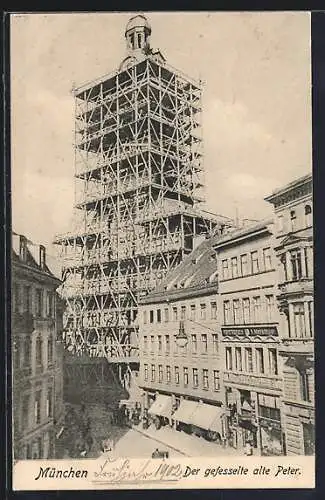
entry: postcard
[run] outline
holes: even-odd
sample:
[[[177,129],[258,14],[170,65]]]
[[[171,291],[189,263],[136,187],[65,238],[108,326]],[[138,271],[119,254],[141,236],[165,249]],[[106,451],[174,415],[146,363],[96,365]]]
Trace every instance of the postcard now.
[[[11,13],[10,32],[11,37],[12,277],[11,323],[13,402],[13,490],[44,490],[131,489],[315,488],[314,316],[313,293],[313,212],[311,118],[311,49],[310,12],[171,12],[89,13]]]

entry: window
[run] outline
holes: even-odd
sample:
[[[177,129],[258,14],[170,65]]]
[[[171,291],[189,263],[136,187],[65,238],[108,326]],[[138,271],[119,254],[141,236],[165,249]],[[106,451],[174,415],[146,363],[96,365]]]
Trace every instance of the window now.
[[[29,286],[25,286],[24,289],[24,311],[28,313],[32,312],[31,311],[31,287]]]
[[[197,336],[194,334],[193,333],[191,337],[192,343],[192,353],[197,353]]]
[[[226,369],[228,370],[232,370],[232,348],[230,347],[226,347]]]
[[[177,321],[178,319],[178,314],[177,307],[173,307],[172,312],[173,310],[173,321]]]
[[[241,268],[241,272],[242,276],[245,276],[249,274],[248,265],[248,261],[247,254],[244,254],[240,256]]]
[[[266,248],[264,249],[263,250],[263,256],[264,270],[267,271],[272,269],[271,248]]]
[[[278,230],[279,232],[283,232],[284,230],[284,219],[283,215],[279,215],[278,218]]]
[[[152,310],[150,310],[149,314],[150,320],[151,325],[154,321],[154,311]]]
[[[298,372],[299,376],[300,394],[302,400],[305,401],[309,402],[311,401],[310,396],[309,383],[310,375],[309,377],[306,370],[299,370]]]
[[[228,259],[226,259],[222,261],[222,273],[223,279],[228,279],[229,277],[229,276]]]
[[[202,353],[205,353],[205,355],[208,351],[207,336],[206,334],[202,334],[201,337],[202,349]]]
[[[244,324],[249,324],[250,322],[250,299],[248,298],[243,298],[243,320]]]
[[[210,306],[211,308],[211,319],[217,319],[217,306],[216,302],[211,302]]]
[[[161,353],[162,351],[162,336],[160,335],[158,335],[158,352]]]
[[[13,354],[14,360],[14,365],[15,369],[19,369],[20,367],[20,353],[21,349],[19,339],[15,339],[14,342],[14,350]]]
[[[203,389],[208,390],[209,388],[209,380],[208,371],[207,369],[203,369],[202,373],[203,375]]]
[[[144,380],[147,381],[148,381],[148,364],[144,364]]]
[[[198,370],[197,368],[193,368],[193,387],[196,388],[198,387]]]
[[[46,295],[46,316],[49,317],[53,317],[53,293],[49,291],[48,291]]]
[[[142,36],[141,38],[141,33],[139,33],[137,34],[138,44],[138,48],[141,48],[141,40]]]
[[[293,304],[294,322],[294,336],[299,338],[304,337],[306,336],[306,332],[305,313],[304,304],[302,301],[301,303],[297,303]]]
[[[52,388],[48,388],[47,394],[46,405],[46,414],[47,418],[51,418],[53,415],[53,392]]]
[[[213,353],[215,354],[218,353],[218,335],[216,334],[212,334]]]
[[[248,347],[246,348],[245,349],[245,370],[248,372],[253,372],[253,367],[252,352],[252,348]]]
[[[154,351],[154,344],[155,344],[154,340],[154,336],[152,334],[150,338],[150,345],[151,343],[150,348],[151,353],[155,352]]]
[[[200,303],[200,318],[203,320],[207,319],[206,318],[206,304],[202,303],[201,305]]]
[[[257,372],[261,374],[264,374],[265,369],[264,368],[264,353],[263,348],[256,348],[256,364]]]
[[[157,322],[160,323],[161,321],[161,310],[159,309],[157,309]]]
[[[42,360],[43,362],[42,355],[42,340],[40,335],[39,335],[36,340],[36,365],[40,366],[41,364],[42,366]]]
[[[170,309],[166,308],[164,310],[164,321],[167,322],[169,321],[169,310]]]
[[[19,312],[20,300],[20,290],[18,285],[16,284],[13,285],[12,293],[13,297],[12,296],[13,307],[13,311],[15,312]]]
[[[237,257],[233,257],[232,259],[231,257],[231,276],[232,278],[236,278],[238,275],[238,266]]]
[[[31,341],[30,337],[25,337],[24,344],[24,363],[26,367],[30,367],[31,365]]]
[[[274,302],[274,296],[272,295],[266,295],[266,311],[267,321],[269,322],[273,322],[274,320],[275,309]]]
[[[272,375],[276,375],[278,374],[278,370],[277,355],[276,349],[269,349],[269,360],[270,374]]]
[[[36,289],[36,315],[38,316],[42,316],[43,310],[43,291],[40,289]]]
[[[181,307],[180,318],[181,320],[185,320],[186,316],[186,306],[184,305],[182,306]]]
[[[261,320],[261,299],[258,295],[258,297],[253,297],[253,319],[254,323],[259,323]]]
[[[190,307],[190,320],[195,321],[196,317],[196,308],[195,304],[192,304]]]
[[[214,370],[213,373],[213,377],[214,391],[219,391],[220,389],[220,374],[218,370]]]
[[[240,347],[235,347],[235,352],[236,370],[238,371],[242,371],[243,367],[242,364],[242,351]]]
[[[34,418],[35,424],[39,424],[41,421],[41,391],[37,391],[35,395],[34,410]]]
[[[135,47],[134,48],[135,40],[134,33],[131,33],[130,38],[131,48],[134,49]]]
[[[167,383],[170,383],[171,381],[171,368],[168,364],[166,367],[166,377]]]
[[[169,354],[170,352],[170,337],[169,335],[165,335],[165,340],[166,350],[166,354]]]
[[[293,280],[297,280],[301,278],[302,276],[302,264],[301,259],[302,261],[301,254],[301,250],[298,249],[290,251],[290,257],[292,272],[292,278]]]
[[[158,382],[161,383],[162,383],[163,379],[163,366],[160,364],[158,367]]]
[[[304,248],[304,253],[305,269],[305,276],[308,277],[309,275],[309,270],[308,253],[308,249],[306,248]]]
[[[179,368],[178,366],[175,366],[174,371],[175,369],[175,381],[176,385],[179,385],[180,381],[180,377]]]
[[[291,227],[291,231],[295,231],[296,229],[296,213],[293,209],[290,213],[290,219]]]
[[[23,430],[27,427],[28,429],[29,425],[29,411],[30,401],[30,397],[29,395],[25,395],[23,398],[22,404],[21,423],[21,430]]]
[[[188,368],[186,367],[183,368],[184,385],[184,386],[188,386],[189,379],[188,378]]]
[[[306,205],[305,208],[305,225],[308,227],[312,226],[313,222],[312,217],[312,209],[311,205]]]
[[[252,269],[252,273],[254,274],[259,272],[259,266],[258,253],[257,251],[253,251],[252,253],[251,251],[251,257]]]
[[[149,337],[145,336],[143,338],[143,348],[144,352],[147,352],[148,348],[148,338]]]
[[[51,366],[53,363],[53,336],[51,333],[48,338],[47,347],[47,358],[48,366]]]
[[[147,312],[145,309],[143,312],[143,323],[146,324],[147,324]]]
[[[151,382],[154,382],[155,380],[155,366],[153,363],[151,366]]]
[[[233,308],[234,322],[235,324],[239,324],[240,322],[240,312],[239,308],[240,304],[238,299],[234,299],[236,300],[233,300]]]
[[[314,302],[310,301],[308,303],[308,312],[309,318],[310,330],[310,334],[312,338],[313,336],[313,329],[314,331],[313,324],[313,303]]]
[[[230,324],[230,301],[224,301],[224,324],[226,325]]]

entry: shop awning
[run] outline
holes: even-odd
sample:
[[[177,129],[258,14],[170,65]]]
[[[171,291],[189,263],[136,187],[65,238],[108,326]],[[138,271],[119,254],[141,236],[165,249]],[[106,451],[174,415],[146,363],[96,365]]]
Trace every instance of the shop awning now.
[[[192,401],[186,400],[182,400],[179,407],[172,416],[174,420],[188,424],[192,423],[191,419],[192,415],[195,411],[199,405],[199,403]]]
[[[193,414],[191,418],[191,424],[204,429],[213,431],[222,434],[222,423],[221,418],[224,413],[223,409],[219,407],[203,403],[200,403]]]
[[[166,395],[158,395],[148,411],[149,414],[152,414],[162,416],[169,418],[171,416],[172,404],[171,397]]]

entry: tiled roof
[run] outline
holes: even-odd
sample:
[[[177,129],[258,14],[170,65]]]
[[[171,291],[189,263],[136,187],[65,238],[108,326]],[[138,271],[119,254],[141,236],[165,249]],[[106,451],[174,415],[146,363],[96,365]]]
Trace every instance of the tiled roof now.
[[[243,227],[244,228],[235,229],[231,231],[224,236],[220,238],[216,241],[215,246],[216,247],[225,243],[247,235],[247,236],[255,232],[260,230],[273,223],[273,219],[269,218],[261,221],[260,222]]]
[[[58,264],[56,263],[54,258],[46,254],[45,263],[43,269],[40,265],[39,260],[40,245],[34,243],[30,240],[26,238],[26,260],[23,261],[20,256],[20,248],[19,250],[20,242],[20,235],[14,232],[12,234],[12,258],[13,262],[19,263],[46,274],[55,279],[60,281]]]
[[[212,236],[205,239],[175,268],[170,271],[159,285],[143,299],[143,302],[150,301],[150,299],[158,295],[165,296],[168,292],[172,293],[177,290],[181,293],[182,289],[184,291],[195,288],[207,286],[210,282],[217,284],[217,277],[216,275],[217,269],[216,253],[212,247],[220,236]]]

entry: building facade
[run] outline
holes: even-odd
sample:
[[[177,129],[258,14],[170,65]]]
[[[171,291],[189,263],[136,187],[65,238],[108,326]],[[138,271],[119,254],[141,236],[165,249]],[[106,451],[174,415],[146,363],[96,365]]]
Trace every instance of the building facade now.
[[[157,426],[170,425],[177,429],[195,433],[212,440],[220,440],[225,433],[224,424],[224,392],[222,382],[220,348],[220,328],[217,301],[218,286],[216,254],[212,246],[215,236],[202,242],[164,281],[161,286],[142,300],[140,307],[139,322],[140,361],[139,384],[143,391],[143,403],[144,415],[148,414]]]
[[[278,357],[279,345],[279,315],[276,305],[277,281],[277,266],[274,250],[273,225],[271,220],[234,231],[218,240],[214,247],[217,253],[219,282],[218,308],[221,314],[221,325],[223,372],[223,377],[227,410],[228,437],[230,445],[242,451],[249,442],[255,449],[255,453],[267,455],[279,455],[283,453],[283,432],[281,418],[281,396],[282,384]]]
[[[315,412],[314,393],[314,343],[313,300],[313,242],[312,175],[309,174],[276,191],[265,199],[274,205],[276,221],[276,253],[280,266],[279,271],[278,304],[280,312],[280,354],[282,359],[283,383],[283,417],[286,441],[286,454],[291,455],[309,455],[314,453]]]
[[[57,311],[57,299],[56,290],[61,283],[50,270],[47,264],[45,247],[31,244],[25,236],[13,234],[12,263],[12,335],[13,425],[14,459],[55,458],[55,435],[63,413],[63,387],[62,346],[57,340],[61,321]]]

